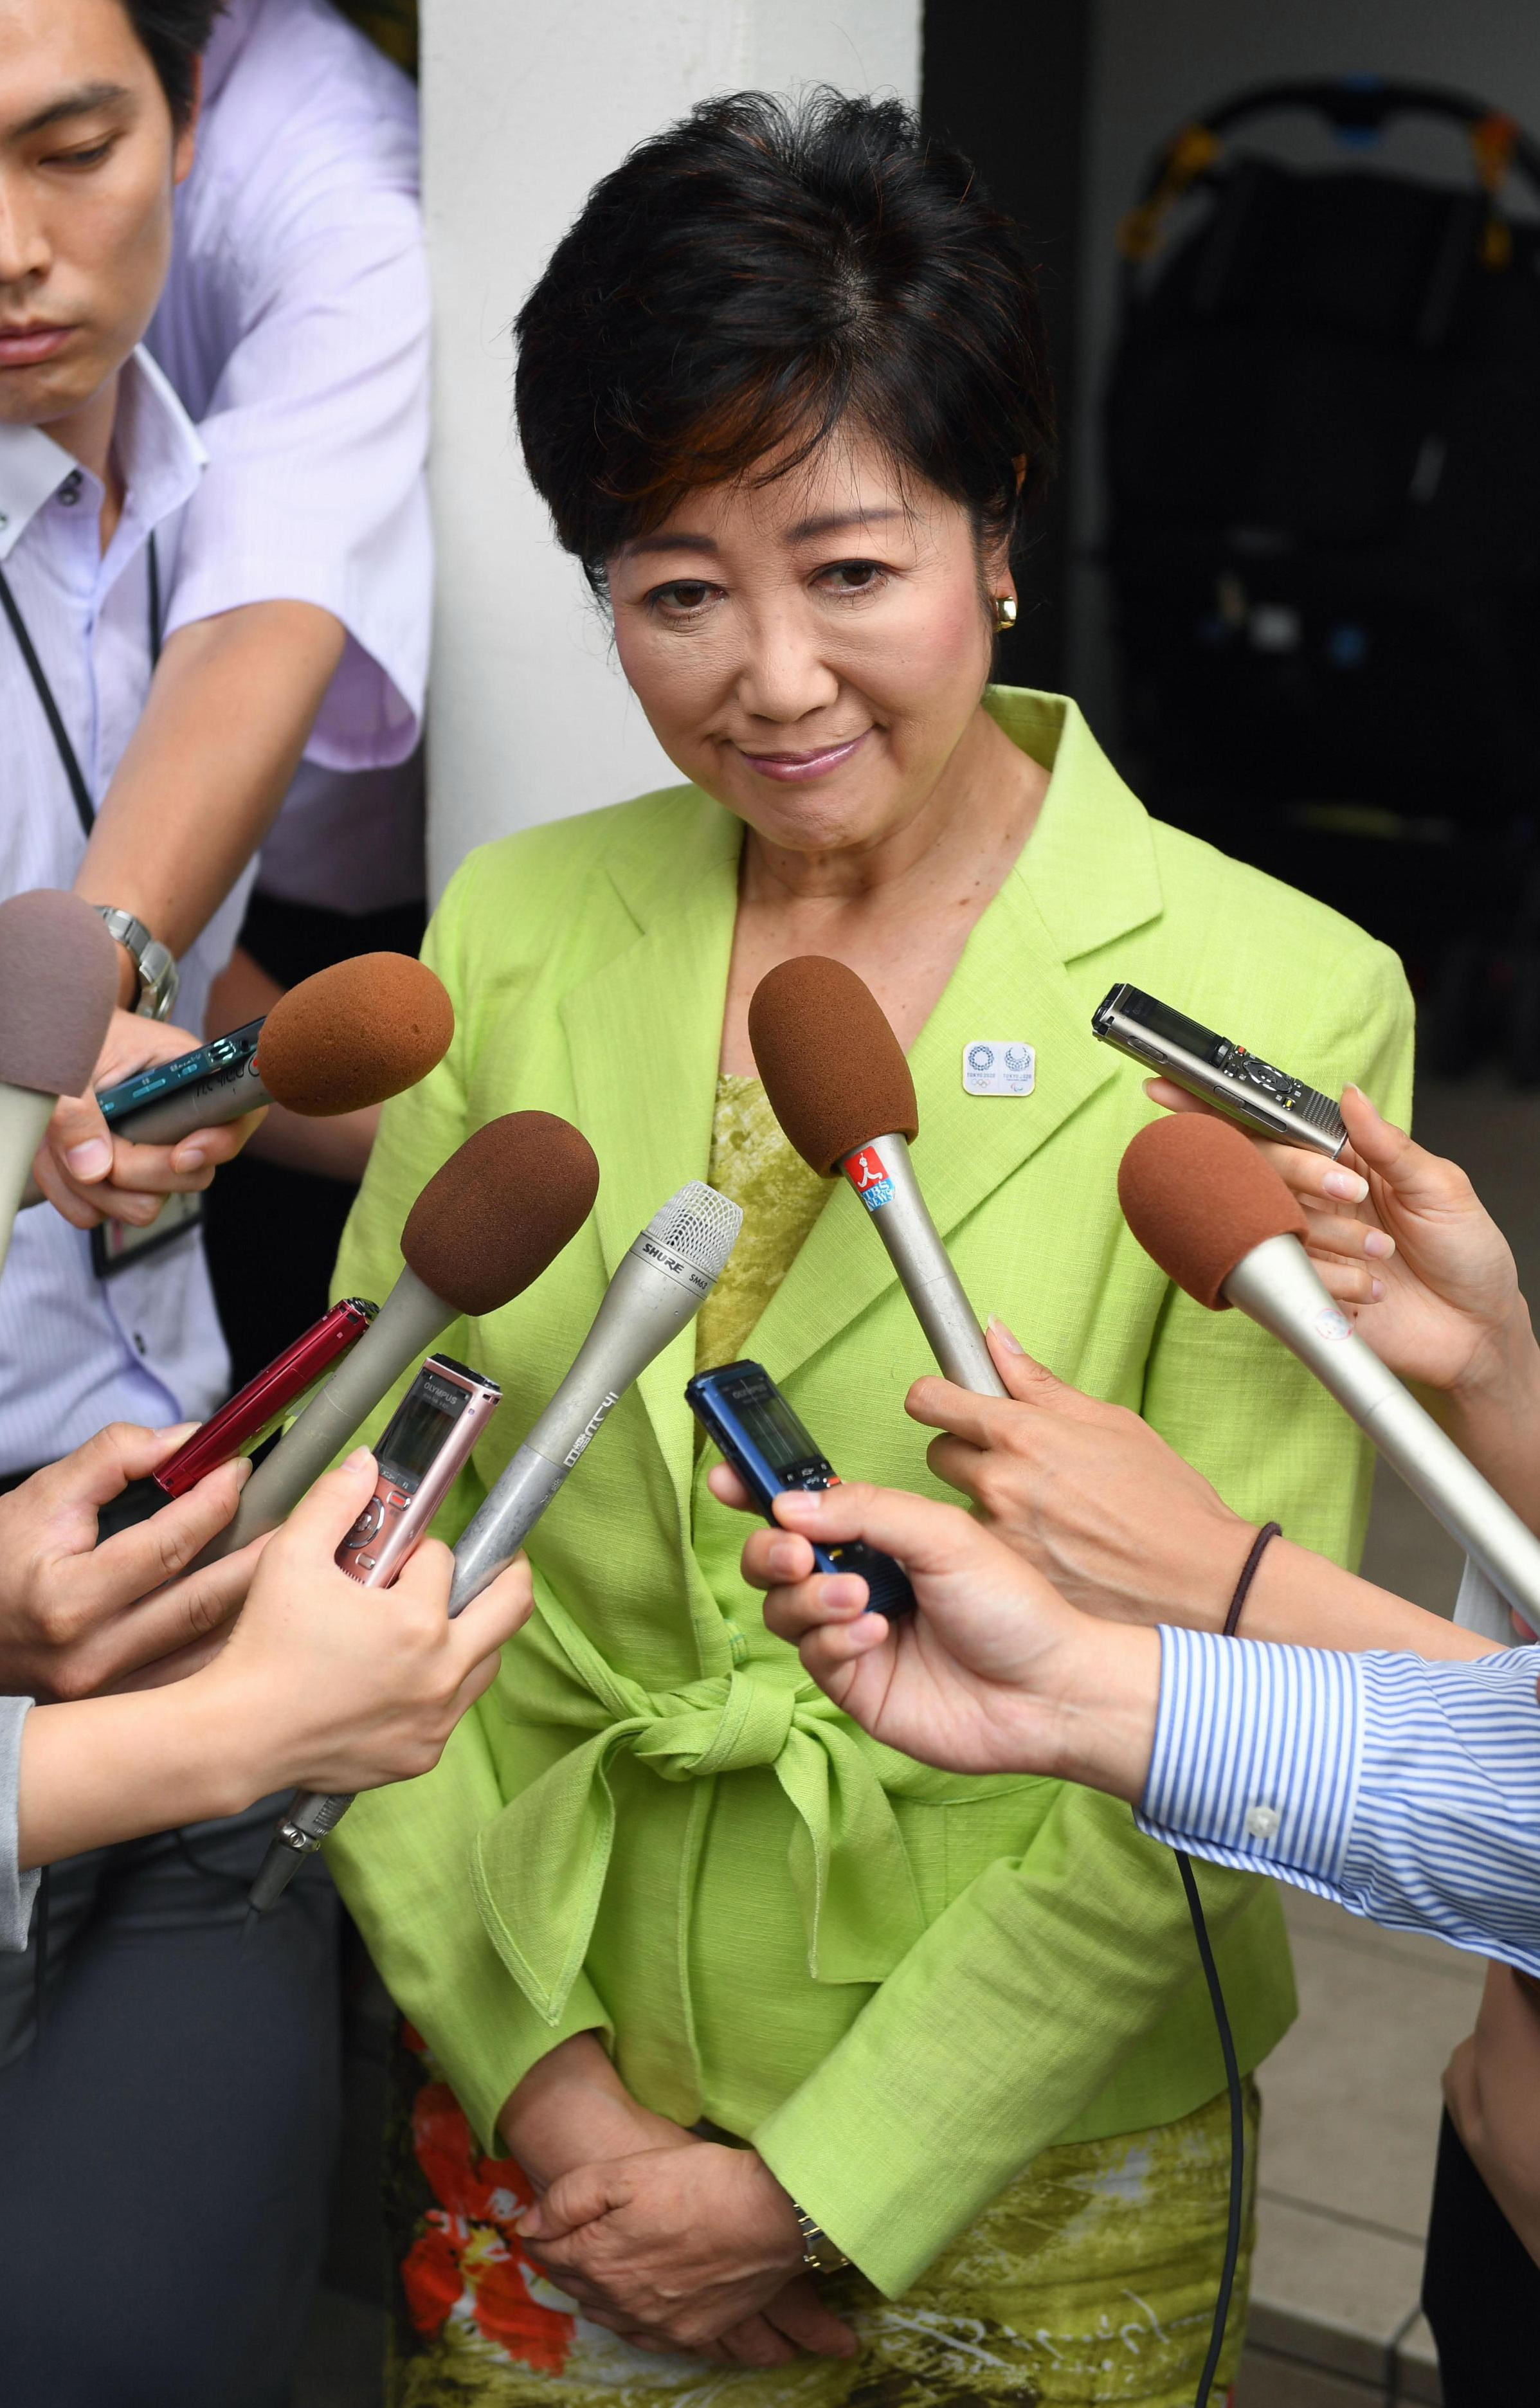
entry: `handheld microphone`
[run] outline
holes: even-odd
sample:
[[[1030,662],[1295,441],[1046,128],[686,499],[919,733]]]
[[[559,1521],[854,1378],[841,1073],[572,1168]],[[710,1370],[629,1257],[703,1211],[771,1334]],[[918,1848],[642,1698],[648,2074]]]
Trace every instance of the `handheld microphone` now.
[[[7,1255],[16,1213],[29,1194],[31,1164],[59,1097],[81,1095],[88,1085],[110,1024],[118,991],[117,949],[102,917],[83,899],[70,893],[45,889],[19,894],[0,904],[0,1266]]]
[[[749,1006],[748,1023],[755,1059],[776,1117],[786,1138],[812,1168],[827,1177],[842,1170],[870,1213],[944,1376],[974,1394],[1005,1396],[979,1324],[930,1218],[910,1160],[909,1144],[917,1135],[917,1106],[910,1069],[892,1029],[871,992],[855,972],[829,957],[803,956],[782,963],[760,981]]]
[[[1413,1491],[1536,1631],[1540,1633],[1540,1542],[1370,1348],[1326,1290],[1301,1242],[1307,1225],[1298,1201],[1236,1127],[1208,1116],[1178,1115],[1145,1125],[1126,1149],[1118,1177],[1119,1200],[1132,1233],[1163,1271],[1200,1303],[1214,1311],[1234,1305],[1288,1346],[1354,1420]]]
[[[513,1560],[535,1525],[579,1460],[621,1395],[697,1314],[726,1264],[741,1225],[742,1210],[702,1182],[690,1182],[655,1213],[620,1263],[572,1367],[456,1542],[449,1614],[454,1618]],[[252,1907],[263,1912],[275,1901],[303,1859],[329,1835],[353,1800],[346,1796],[299,1791],[293,1799],[250,1893]]]
[[[330,1117],[379,1103],[420,1082],[446,1054],[454,1029],[450,996],[431,969],[412,956],[380,951],[334,965],[295,984],[263,1020],[130,1078],[97,1095],[112,1133],[144,1144],[173,1145],[196,1129],[223,1125],[275,1101],[302,1117]],[[22,1205],[41,1202],[40,1191],[29,1182]]]
[[[216,1068],[190,1085],[176,1082],[177,1063],[158,1069],[178,1091],[115,1119],[114,1131],[136,1142],[172,1145],[196,1128],[222,1125],[266,1104],[275,1102],[304,1117],[330,1117],[380,1103],[417,1083],[446,1054],[453,1033],[453,1010],[446,989],[428,967],[410,955],[378,951],[336,964],[298,982],[281,998],[262,1023],[256,1050],[233,1075]]]
[[[410,1212],[400,1239],[405,1267],[372,1324],[247,1483],[233,1520],[204,1549],[199,1564],[219,1560],[281,1523],[403,1373],[461,1315],[481,1316],[497,1311],[537,1280],[587,1218],[598,1185],[598,1167],[587,1140],[569,1123],[540,1111],[501,1116],[472,1134],[428,1182]]]

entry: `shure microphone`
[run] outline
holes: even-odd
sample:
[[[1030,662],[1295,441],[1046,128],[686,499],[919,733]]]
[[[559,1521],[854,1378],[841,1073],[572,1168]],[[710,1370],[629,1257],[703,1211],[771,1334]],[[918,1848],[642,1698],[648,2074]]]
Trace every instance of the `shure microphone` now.
[[[371,1326],[249,1480],[233,1520],[205,1549],[198,1563],[215,1561],[277,1526],[342,1449],[403,1372],[462,1315],[482,1316],[498,1310],[539,1278],[586,1219],[597,1190],[598,1167],[587,1140],[569,1122],[541,1111],[523,1111],[492,1121],[469,1137],[429,1181],[410,1212],[400,1239],[405,1267]]]
[[[0,904],[0,1266],[7,1254],[15,1216],[29,1190],[31,1165],[58,1098],[85,1092],[110,1025],[118,990],[117,948],[103,920],[91,905],[73,894],[43,888],[17,895]]]
[[[871,992],[853,970],[829,957],[805,956],[783,962],[758,982],[747,1018],[754,1056],[776,1118],[787,1139],[812,1168],[827,1177],[842,1171],[872,1219],[944,1376],[974,1394],[999,1397],[1007,1393],[993,1365],[982,1330],[928,1211],[910,1159],[909,1143],[917,1135],[917,1104],[908,1066],[895,1034]]]
[[[697,1314],[726,1264],[741,1225],[742,1210],[702,1182],[690,1182],[655,1213],[621,1261],[570,1369],[456,1542],[449,1614],[456,1617],[514,1558],[540,1517],[573,1469],[619,1398]],[[251,1905],[263,1912],[275,1901],[304,1857],[330,1834],[353,1800],[348,1796],[299,1791],[292,1801],[251,1891]]]
[[[1197,1301],[1214,1311],[1234,1305],[1284,1343],[1320,1382],[1436,1518],[1536,1631],[1540,1633],[1540,1542],[1374,1354],[1329,1294],[1301,1243],[1307,1224],[1295,1197],[1238,1129],[1213,1117],[1183,1114],[1148,1125],[1130,1142],[1119,1169],[1119,1198],[1130,1230],[1161,1269]]]

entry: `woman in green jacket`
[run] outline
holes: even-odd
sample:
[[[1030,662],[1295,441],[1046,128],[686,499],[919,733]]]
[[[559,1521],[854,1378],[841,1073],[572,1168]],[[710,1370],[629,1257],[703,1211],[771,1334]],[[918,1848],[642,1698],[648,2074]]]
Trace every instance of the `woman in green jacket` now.
[[[946,1777],[869,1742],[812,1687],[741,1580],[736,1518],[712,1498],[682,1391],[693,1369],[753,1350],[847,1475],[940,1493],[901,1401],[927,1352],[856,1197],[810,1175],[781,1139],[755,1075],[745,1008],[767,968],[807,952],[837,955],[867,979],[909,1052],[921,1107],[915,1168],[966,1288],[1067,1380],[1140,1410],[1243,1513],[1344,1559],[1360,1541],[1368,1470],[1358,1440],[1304,1373],[1240,1316],[1206,1316],[1168,1286],[1121,1223],[1114,1173],[1147,1106],[1137,1071],[1091,1039],[1092,1008],[1123,977],[1276,1055],[1331,1093],[1354,1077],[1402,1118],[1409,1104],[1410,1006],[1395,958],[1326,910],[1145,817],[1070,702],[986,686],[993,632],[1015,612],[1010,546],[1047,469],[1052,427],[1040,325],[1020,243],[959,161],[891,106],[816,96],[795,113],[754,94],[703,108],[598,186],[520,317],[519,428],[558,533],[612,611],[620,665],[685,785],[484,847],[452,882],[426,945],[458,1014],[453,1048],[425,1083],[390,1105],[338,1268],[341,1289],[385,1293],[406,1210],[429,1171],[486,1119],[533,1106],[574,1118],[603,1166],[597,1214],[536,1288],[445,1343],[501,1382],[508,1400],[439,1526],[453,1537],[559,1381],[622,1253],[672,1190],[705,1177],[745,1207],[742,1240],[709,1307],[622,1400],[530,1541],[539,1611],[433,1774],[358,1802],[330,1856],[383,1974],[429,2052],[413,2106],[396,2402],[529,2402],[1006,2399],[1182,2408],[1202,2364],[1223,2244],[1227,2161],[1222,2066],[1175,1870],[1118,1802],[1042,1779]],[[1246,1877],[1205,1870],[1202,1886],[1244,2071],[1266,2056],[1295,2010],[1275,1898]],[[1035,1049],[1030,1093],[970,1093],[964,1057],[980,1039]],[[569,2231],[520,2238],[532,2192],[583,2165],[589,2214]]]

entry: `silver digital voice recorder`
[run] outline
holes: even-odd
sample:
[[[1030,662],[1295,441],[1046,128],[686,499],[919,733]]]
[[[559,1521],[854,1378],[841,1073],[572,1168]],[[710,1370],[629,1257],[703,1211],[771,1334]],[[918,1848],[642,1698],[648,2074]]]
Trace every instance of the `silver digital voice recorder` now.
[[[1215,1105],[1257,1133],[1335,1158],[1347,1141],[1347,1131],[1332,1099],[1131,985],[1115,984],[1092,1016],[1093,1034],[1147,1068]]]

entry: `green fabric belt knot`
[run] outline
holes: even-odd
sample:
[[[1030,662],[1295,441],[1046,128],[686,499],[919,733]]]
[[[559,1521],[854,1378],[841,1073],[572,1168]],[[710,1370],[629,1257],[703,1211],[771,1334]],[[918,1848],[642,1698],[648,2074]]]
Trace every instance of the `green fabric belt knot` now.
[[[536,2010],[554,2025],[584,1962],[610,1865],[616,1822],[609,1763],[623,1749],[642,1760],[659,1779],[679,1783],[756,1768],[771,1768],[794,1812],[788,1863],[807,1932],[809,1976],[828,1983],[875,1983],[885,1978],[921,1935],[925,1919],[899,1827],[874,1753],[787,1654],[784,1665],[764,1662],[653,1693],[615,1670],[555,1601],[542,1593],[539,1612],[517,1641],[508,1665],[518,1723],[589,1731],[486,1824],[472,1847],[471,1875],[480,1911],[497,1951]],[[681,1881],[693,1879],[693,1865],[681,1863]]]

